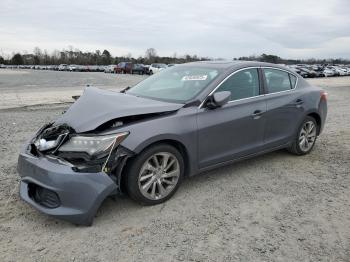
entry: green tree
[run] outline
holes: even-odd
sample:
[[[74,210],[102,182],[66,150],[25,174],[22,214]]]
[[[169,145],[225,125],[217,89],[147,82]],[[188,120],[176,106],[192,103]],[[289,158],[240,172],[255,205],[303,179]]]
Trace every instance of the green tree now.
[[[281,63],[282,61],[283,60],[279,57],[275,55],[271,55],[263,54],[261,55],[259,60],[264,62],[275,63]]]
[[[21,54],[18,53],[14,55],[11,60],[12,64],[17,65],[23,65],[23,58]]]
[[[109,51],[108,50],[104,50],[102,54],[102,63],[105,65],[111,64],[111,55]]]

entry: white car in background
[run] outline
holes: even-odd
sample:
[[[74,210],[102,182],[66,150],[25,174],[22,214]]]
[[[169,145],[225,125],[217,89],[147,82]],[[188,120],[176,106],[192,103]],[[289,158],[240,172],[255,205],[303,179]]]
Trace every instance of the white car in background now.
[[[73,64],[68,66],[68,71],[73,72],[74,71],[78,71],[78,66]]]
[[[350,74],[350,68],[343,67],[342,69],[343,69],[347,76],[349,76]]]
[[[323,71],[324,76],[326,77],[330,77],[335,75],[335,74],[334,70],[333,70],[329,68],[325,68]]]
[[[68,69],[68,65],[66,64],[60,64],[58,68],[58,71],[66,71]]]
[[[151,64],[151,66],[149,68],[149,74],[151,75],[160,71],[168,67],[167,66],[166,64],[157,63],[153,63],[155,64]]]
[[[337,74],[338,72],[338,75],[343,76],[347,75],[346,69],[345,71],[343,68],[337,67],[333,67],[333,69],[334,69]]]
[[[104,72],[105,73],[115,73],[115,71],[116,65],[109,65],[105,67]]]

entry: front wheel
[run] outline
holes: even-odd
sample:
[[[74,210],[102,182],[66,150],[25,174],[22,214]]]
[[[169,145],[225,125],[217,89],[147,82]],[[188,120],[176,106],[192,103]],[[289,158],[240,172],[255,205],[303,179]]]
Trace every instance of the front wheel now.
[[[153,205],[162,203],[172,197],[180,185],[184,175],[184,161],[182,156],[178,150],[172,146],[165,144],[160,144],[149,148],[144,151],[129,163],[129,166],[127,174],[127,190],[130,197],[140,203],[147,205]]]
[[[299,129],[298,132],[297,136],[288,150],[292,153],[298,155],[303,155],[307,154],[311,152],[315,144],[317,137],[317,124],[314,118],[309,116],[307,116],[304,120]]]

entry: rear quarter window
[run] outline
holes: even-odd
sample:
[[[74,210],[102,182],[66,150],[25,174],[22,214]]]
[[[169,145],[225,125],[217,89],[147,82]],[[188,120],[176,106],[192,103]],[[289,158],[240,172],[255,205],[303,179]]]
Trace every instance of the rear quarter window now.
[[[296,85],[297,77],[292,74],[289,74],[290,79],[291,83],[291,87],[292,89],[296,87]]]

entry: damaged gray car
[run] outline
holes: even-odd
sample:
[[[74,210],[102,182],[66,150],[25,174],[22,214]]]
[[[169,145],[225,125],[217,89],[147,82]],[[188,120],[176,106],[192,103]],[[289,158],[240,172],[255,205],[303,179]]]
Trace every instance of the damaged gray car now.
[[[98,208],[106,197],[123,192],[138,202],[149,205],[163,203],[175,193],[184,177],[193,175],[240,160],[275,150],[285,148],[297,155],[303,155],[310,152],[323,128],[327,113],[327,94],[319,88],[312,86],[294,72],[282,66],[255,62],[222,62],[196,62],[168,68],[150,77],[131,88],[118,92],[108,91],[90,87],[86,89],[81,97],[57,120],[42,127],[24,146],[18,161],[18,171],[21,177],[20,190],[21,198],[43,213],[78,224],[90,225]]]

